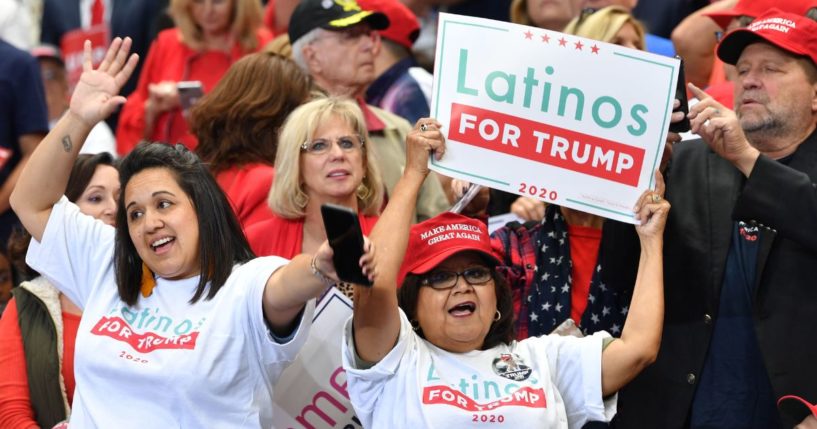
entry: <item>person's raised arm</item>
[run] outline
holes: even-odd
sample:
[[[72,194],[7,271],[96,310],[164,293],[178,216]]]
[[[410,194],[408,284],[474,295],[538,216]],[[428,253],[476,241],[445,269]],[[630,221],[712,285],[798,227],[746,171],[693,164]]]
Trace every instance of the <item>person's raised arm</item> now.
[[[53,206],[64,193],[73,164],[82,145],[95,124],[109,116],[118,105],[124,103],[125,98],[117,94],[130,76],[138,60],[137,54],[128,55],[131,45],[131,38],[115,38],[111,44],[100,66],[94,71],[91,61],[91,45],[89,41],[84,42],[83,72],[71,98],[69,111],[62,117],[54,128],[39,144],[25,166],[10,197],[11,206],[25,227],[37,241],[41,239]]]
[[[671,39],[678,55],[684,59],[685,65],[685,73],[688,81],[702,87],[706,86],[709,82],[715,60],[715,48],[717,44],[716,32],[721,31],[720,26],[705,14],[716,12],[728,11],[734,8],[737,0],[722,0],[713,2],[689,15],[674,28],[671,35]]]
[[[690,108],[689,116],[692,132],[697,134],[720,156],[731,163],[742,172],[748,178],[759,156],[760,152],[750,144],[740,124],[735,112],[719,103],[701,89],[690,83],[688,87],[700,101]]]
[[[660,346],[664,313],[663,268],[663,232],[670,206],[662,197],[664,193],[664,182],[660,173],[656,172],[656,191],[646,191],[640,198],[635,208],[636,216],[641,222],[636,228],[641,244],[641,251],[636,281],[629,309],[620,339],[612,342],[602,353],[602,390],[604,397],[613,394],[630,381],[656,359]]]
[[[431,119],[424,118],[418,121],[417,126],[406,138],[407,160],[403,175],[394,188],[387,206],[369,237],[376,247],[374,283],[372,287],[355,286],[354,296],[355,300],[353,322],[355,351],[362,360],[373,363],[379,362],[395,345],[400,331],[400,324],[396,291],[396,279],[405,254],[416,199],[422,184],[429,172],[428,163],[429,155],[432,151],[437,159],[441,158],[445,150],[443,137],[440,131],[441,124]]]
[[[298,315],[308,300],[318,296],[333,282],[337,281],[337,276],[332,260],[333,253],[328,241],[324,241],[314,256],[307,254],[298,255],[285,266],[274,272],[267,281],[262,300],[265,318],[276,335],[285,336],[293,330]],[[360,261],[364,273],[373,278],[369,272],[369,263],[372,258],[373,247],[367,239],[364,246],[364,254]],[[316,270],[317,274],[312,271]]]

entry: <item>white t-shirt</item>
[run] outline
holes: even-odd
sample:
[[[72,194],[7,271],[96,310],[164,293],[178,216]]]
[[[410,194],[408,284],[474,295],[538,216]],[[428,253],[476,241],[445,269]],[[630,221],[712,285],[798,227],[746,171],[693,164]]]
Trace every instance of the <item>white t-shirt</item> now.
[[[147,298],[140,296],[137,305],[130,308],[119,299],[113,265],[115,229],[82,213],[64,197],[54,206],[40,244],[32,239],[26,262],[51,281],[84,310],[77,336],[75,366],[76,386],[70,428],[267,428],[271,426],[273,387],[285,367],[293,360],[308,336],[315,305],[314,299],[309,301],[293,336],[284,344],[277,343],[268,333],[262,309],[262,295],[268,276],[288,261],[277,257],[258,258],[235,268],[226,283],[212,300],[201,300],[192,305],[188,304],[198,283],[198,277],[174,281],[159,278],[152,295]]]
[[[601,363],[602,339],[610,335],[601,332],[585,338],[550,336],[535,337],[486,350],[457,354],[440,349],[416,335],[401,309],[401,327],[397,344],[381,361],[369,369],[357,369],[352,332],[352,319],[347,322],[343,345],[343,366],[347,373],[349,395],[358,417],[366,428],[458,428],[471,427],[542,428],[581,428],[587,420],[608,421],[615,415],[617,396],[602,400],[601,381]]]

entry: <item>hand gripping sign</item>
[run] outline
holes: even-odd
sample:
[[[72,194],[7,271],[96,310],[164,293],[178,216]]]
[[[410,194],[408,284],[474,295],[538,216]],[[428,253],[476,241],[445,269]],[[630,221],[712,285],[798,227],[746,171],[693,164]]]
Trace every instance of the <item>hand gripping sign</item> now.
[[[490,20],[442,13],[439,23],[431,112],[444,125],[447,141],[446,156],[441,161],[431,160],[431,168],[442,174],[625,222],[634,223],[632,208],[645,188],[654,186],[653,171],[658,167],[670,118],[679,68],[678,60],[553,31]]]

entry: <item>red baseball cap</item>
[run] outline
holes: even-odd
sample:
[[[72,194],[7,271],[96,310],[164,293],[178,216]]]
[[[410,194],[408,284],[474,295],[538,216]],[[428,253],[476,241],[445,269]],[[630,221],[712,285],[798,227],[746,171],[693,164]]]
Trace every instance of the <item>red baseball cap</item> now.
[[[748,27],[734,30],[728,33],[721,41],[717,48],[718,57],[727,64],[735,64],[746,46],[759,41],[767,42],[791,53],[808,57],[817,65],[817,22],[802,15],[784,12],[778,9],[771,9],[764,14],[756,18]]]
[[[387,28],[379,31],[382,37],[399,44],[410,50],[420,34],[420,24],[415,14],[399,0],[358,0],[358,4],[364,9],[382,13],[387,16],[390,24]]]
[[[410,230],[408,245],[403,263],[398,274],[397,285],[401,286],[407,274],[422,274],[431,270],[450,256],[463,251],[477,251],[487,257],[487,261],[497,264],[501,263],[492,250],[487,226],[481,221],[455,213],[446,212],[415,225]]]
[[[778,408],[785,414],[800,420],[806,417],[809,413],[815,417],[817,417],[817,407],[801,397],[794,395],[787,395],[780,398],[777,402]]]
[[[781,4],[794,3],[800,0],[739,0],[731,10],[707,13],[704,15],[710,18],[718,24],[721,28],[725,29],[733,18],[744,16],[755,18],[761,15],[768,10],[777,7],[781,7]]]

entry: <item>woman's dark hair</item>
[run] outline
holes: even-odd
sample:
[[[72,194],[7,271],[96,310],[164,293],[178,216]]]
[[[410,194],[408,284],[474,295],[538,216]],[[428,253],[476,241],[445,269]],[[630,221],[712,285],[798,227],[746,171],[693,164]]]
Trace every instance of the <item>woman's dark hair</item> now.
[[[117,163],[109,153],[105,152],[97,154],[82,154],[77,157],[71,171],[64,195],[72,202],[76,202],[86,189],[96,171],[98,166],[105,165],[117,168]],[[37,272],[25,263],[25,259],[32,236],[23,228],[15,228],[12,233],[7,243],[7,254],[16,274],[21,281],[30,280],[38,276]]]
[[[201,268],[200,279],[195,293],[189,302],[195,303],[207,292],[205,300],[213,298],[231,274],[234,264],[246,262],[254,257],[237,219],[225,195],[213,177],[196,155],[180,144],[173,146],[160,143],[148,143],[142,142],[121,162],[120,169],[121,190],[118,204],[115,251],[115,267],[120,298],[129,305],[135,305],[138,299],[142,281],[143,263],[130,237],[125,206],[125,196],[128,183],[138,172],[153,168],[163,168],[170,171],[179,186],[190,199],[197,216],[199,229],[199,264]]]
[[[514,338],[514,321],[512,293],[504,277],[491,266],[491,273],[494,281],[497,307],[501,314],[500,319],[492,323],[480,350],[486,350],[501,344],[509,344]],[[398,304],[410,321],[416,320],[416,311],[421,285],[422,275],[408,274],[398,292]],[[421,329],[417,329],[417,333],[420,337],[425,338],[424,334]]]
[[[109,153],[105,152],[93,155],[83,154],[78,156],[72,168],[66,188],[65,195],[70,202],[76,202],[87,187],[96,171],[96,168],[100,165],[106,165],[116,167],[115,161]]]
[[[207,163],[214,174],[233,167],[249,163],[260,163],[274,165],[277,146],[279,129],[289,114],[310,96],[311,83],[309,77],[293,62],[274,53],[261,52],[246,56],[231,66],[212,91],[201,99],[191,110],[191,130],[198,139],[197,153],[203,162]]]

